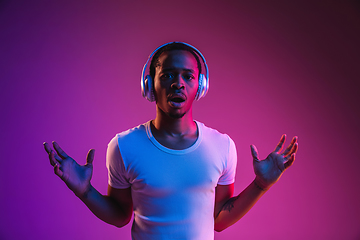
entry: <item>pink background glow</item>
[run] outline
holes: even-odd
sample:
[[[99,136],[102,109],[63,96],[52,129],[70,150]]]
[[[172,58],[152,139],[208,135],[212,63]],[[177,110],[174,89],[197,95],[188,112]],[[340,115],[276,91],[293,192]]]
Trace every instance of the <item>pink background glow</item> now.
[[[130,225],[120,229],[106,224],[97,219],[54,174],[42,146],[42,142],[56,140],[70,156],[84,164],[88,149],[96,148],[92,183],[102,194],[107,192],[107,171],[105,165],[105,154],[107,143],[117,133],[154,118],[156,106],[141,97],[139,84],[142,67],[150,53],[161,44],[174,40],[187,42],[195,46],[204,54],[210,68],[210,89],[208,95],[194,105],[194,118],[229,135],[235,140],[239,157],[235,190],[237,194],[254,179],[249,144],[255,144],[262,159],[273,150],[282,133],[299,136],[299,151],[295,164],[243,219],[223,232],[214,234],[217,239],[360,239],[359,145],[360,61],[360,4],[355,1],[278,1],[146,1],[6,1],[0,1],[0,77],[1,115],[0,134],[1,138],[0,193],[0,239],[60,239],[130,239]]]

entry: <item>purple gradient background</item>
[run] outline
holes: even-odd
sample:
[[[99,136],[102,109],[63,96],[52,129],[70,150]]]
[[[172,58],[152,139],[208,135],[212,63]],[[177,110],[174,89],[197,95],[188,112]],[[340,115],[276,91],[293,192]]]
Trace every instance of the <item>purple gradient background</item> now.
[[[106,144],[117,133],[154,118],[156,106],[141,97],[139,80],[142,67],[151,51],[163,43],[176,40],[187,42],[197,47],[206,57],[210,71],[210,90],[206,98],[194,104],[194,117],[207,125],[229,134],[236,142],[239,158],[235,191],[239,192],[254,179],[249,144],[256,144],[262,159],[272,150],[283,133],[299,136],[299,150],[296,162],[244,218],[223,232],[214,234],[217,239],[360,239],[359,146],[360,4],[355,1],[299,1],[295,4],[287,1],[198,1],[0,1],[1,154],[0,181],[0,239],[90,239],[130,239],[130,225],[119,229],[98,220],[54,174],[42,146],[42,142],[55,140],[73,157],[83,164],[88,149],[96,148],[92,183],[102,194],[107,192],[107,171],[105,165]]]

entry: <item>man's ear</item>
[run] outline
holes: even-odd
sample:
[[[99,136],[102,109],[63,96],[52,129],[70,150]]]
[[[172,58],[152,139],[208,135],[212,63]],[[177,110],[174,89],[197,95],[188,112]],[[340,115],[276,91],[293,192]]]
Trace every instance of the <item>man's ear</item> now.
[[[146,75],[146,77],[141,80],[141,89],[143,97],[150,101],[151,102],[155,101],[154,90],[154,86],[152,77],[150,75]]]

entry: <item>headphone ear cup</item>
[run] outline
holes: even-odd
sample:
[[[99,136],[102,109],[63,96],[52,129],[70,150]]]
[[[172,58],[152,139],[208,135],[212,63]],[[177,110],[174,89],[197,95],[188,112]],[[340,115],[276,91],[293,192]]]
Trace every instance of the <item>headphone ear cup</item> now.
[[[142,89],[141,88],[142,92],[143,97],[144,97],[151,102],[155,101],[155,99],[153,89],[153,81],[151,76],[149,75],[147,75],[142,81],[141,85]]]
[[[205,96],[208,90],[208,82],[204,74],[200,74],[199,77],[199,85],[197,93],[195,97],[195,100],[199,100],[201,98]]]

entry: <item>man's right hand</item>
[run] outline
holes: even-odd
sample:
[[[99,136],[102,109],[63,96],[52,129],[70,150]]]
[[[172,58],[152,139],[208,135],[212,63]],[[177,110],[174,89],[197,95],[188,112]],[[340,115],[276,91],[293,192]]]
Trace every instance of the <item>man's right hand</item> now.
[[[56,152],[56,153],[52,150],[48,143],[45,142],[44,145],[45,150],[49,155],[50,164],[54,167],[54,171],[56,175],[58,175],[75,194],[77,197],[81,198],[85,196],[89,190],[91,186],[90,181],[92,176],[93,168],[92,162],[93,162],[95,151],[94,149],[90,149],[87,155],[86,164],[82,166],[78,164],[75,160],[68,156],[60,147],[56,142],[53,142],[53,146]]]

